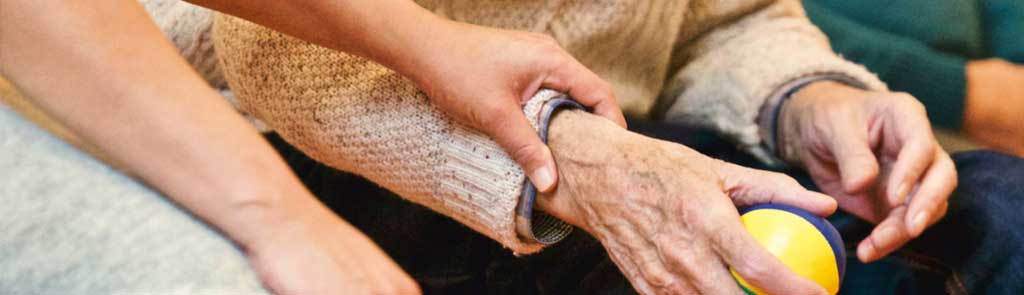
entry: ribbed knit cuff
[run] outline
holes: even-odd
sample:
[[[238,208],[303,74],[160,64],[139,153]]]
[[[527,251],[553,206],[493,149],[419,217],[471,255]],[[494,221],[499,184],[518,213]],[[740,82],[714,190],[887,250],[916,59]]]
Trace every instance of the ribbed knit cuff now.
[[[549,245],[562,240],[572,232],[572,226],[542,211],[534,211],[534,206],[537,193],[536,187],[527,179],[523,185],[522,194],[516,208],[515,224],[517,236],[528,243],[539,243],[545,245]],[[556,112],[563,109],[585,109],[580,105],[563,94],[551,92],[547,95],[555,94],[555,96],[539,104],[539,112],[524,111],[528,114],[537,114],[537,118],[533,121],[542,141],[547,143],[547,133],[550,121]],[[543,96],[546,94],[542,93],[536,96]],[[528,104],[527,109],[533,107]]]
[[[878,69],[880,77],[887,82],[892,90],[910,93],[920,100],[926,107],[928,116],[935,125],[955,130],[960,128],[963,119],[966,91],[965,60],[951,55],[932,55],[902,54],[901,58],[897,58],[888,69]]]

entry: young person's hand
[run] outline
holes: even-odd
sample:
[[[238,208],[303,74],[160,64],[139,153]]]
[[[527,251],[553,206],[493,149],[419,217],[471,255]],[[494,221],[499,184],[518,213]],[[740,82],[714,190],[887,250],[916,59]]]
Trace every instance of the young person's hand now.
[[[919,235],[929,226],[943,217],[947,208],[947,200],[957,184],[957,174],[952,159],[936,142],[923,106],[912,96],[902,93],[864,91],[835,82],[825,81],[810,84],[794,94],[783,106],[779,127],[779,153],[788,161],[806,169],[822,191],[836,198],[841,209],[879,225],[858,247],[857,256],[865,262],[881,258]]]
[[[415,282],[366,237],[329,210],[307,191],[285,162],[252,126],[248,123],[190,68],[147,16],[137,0],[88,2],[18,0],[0,2],[0,71],[37,105],[131,173],[240,245],[265,284],[279,294],[414,294],[419,292]]]
[[[290,200],[293,204],[274,206],[267,211],[275,213],[259,214],[269,218],[252,218],[253,223],[249,228],[252,238],[241,244],[252,265],[267,288],[278,294],[421,294],[416,282],[367,237],[342,219],[316,202],[306,202],[309,206],[298,206],[294,200]]]
[[[414,81],[436,105],[460,122],[476,128],[491,136],[524,170],[535,186],[541,191],[549,191],[557,182],[557,171],[550,151],[527,120],[522,111],[523,105],[542,88],[552,89],[565,93],[597,114],[625,127],[625,120],[609,85],[566,52],[551,37],[541,34],[497,29],[438,19],[433,36],[416,45],[421,49],[413,53],[409,64],[401,64],[395,68]]]
[[[794,273],[756,241],[743,226],[736,207],[770,203],[790,204],[822,216],[830,215],[836,208],[836,202],[830,197],[804,189],[793,178],[780,174],[750,169],[712,159],[682,145],[658,140],[629,132],[595,116],[579,111],[561,111],[551,122],[549,142],[562,173],[561,183],[553,192],[538,197],[538,208],[582,229],[596,237],[625,276],[641,294],[743,294],[730,273],[730,268],[752,284],[771,294],[825,294],[825,290],[813,282]]]
[[[556,90],[567,94],[596,113],[625,127],[625,121],[609,85],[567,53],[549,35],[484,27],[441,18],[412,1],[331,1],[309,0],[280,1],[272,0],[190,0],[195,3],[240,17],[315,44],[368,58],[393,70],[412,80],[441,109],[461,123],[474,127],[492,137],[522,168],[540,191],[549,191],[557,182],[557,171],[549,149],[543,143],[522,112],[523,104],[541,88]]]
[[[967,84],[963,130],[971,137],[998,150],[1024,157],[1024,125],[1020,122],[1024,115],[1024,66],[1015,64],[999,59],[987,59],[968,63],[966,72]]]

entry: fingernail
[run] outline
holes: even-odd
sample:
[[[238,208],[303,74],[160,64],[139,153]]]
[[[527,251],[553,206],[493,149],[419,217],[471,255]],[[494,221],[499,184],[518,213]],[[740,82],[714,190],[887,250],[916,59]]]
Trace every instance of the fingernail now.
[[[909,193],[909,186],[907,183],[903,182],[904,183],[900,183],[896,191],[895,199],[895,203],[894,205],[902,204],[906,201],[908,193]]]
[[[921,212],[916,215],[912,221],[913,232],[915,233],[915,236],[923,232],[926,226],[928,220],[928,216],[927,212]]]
[[[863,262],[868,262],[870,257],[874,255],[873,250],[868,244],[868,241],[864,241],[858,246],[857,253],[858,259],[862,261]]]
[[[549,167],[542,167],[535,170],[532,174],[531,180],[537,189],[541,192],[546,192],[550,190],[554,184],[554,175]]]

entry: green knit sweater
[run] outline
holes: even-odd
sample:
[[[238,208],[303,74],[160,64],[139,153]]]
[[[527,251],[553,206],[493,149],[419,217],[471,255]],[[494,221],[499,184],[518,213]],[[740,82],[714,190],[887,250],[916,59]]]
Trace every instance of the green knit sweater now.
[[[810,19],[828,35],[836,51],[853,61],[863,64],[876,73],[894,90],[908,92],[919,98],[927,107],[930,119],[939,126],[956,129],[962,122],[966,84],[965,65],[968,60],[996,57],[1024,64],[1024,0],[856,0],[803,0]]]

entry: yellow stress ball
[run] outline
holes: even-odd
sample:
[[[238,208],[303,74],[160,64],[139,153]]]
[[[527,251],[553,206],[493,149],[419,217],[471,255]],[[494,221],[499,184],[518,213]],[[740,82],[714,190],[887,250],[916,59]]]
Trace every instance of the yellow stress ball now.
[[[826,220],[809,212],[792,206],[770,204],[754,206],[741,211],[743,224],[759,243],[797,274],[816,282],[832,295],[838,292],[845,270],[846,256],[842,240],[837,230]],[[749,284],[733,270],[732,275],[747,294],[765,294],[763,291]]]

